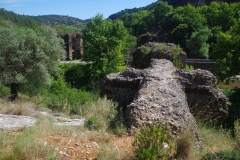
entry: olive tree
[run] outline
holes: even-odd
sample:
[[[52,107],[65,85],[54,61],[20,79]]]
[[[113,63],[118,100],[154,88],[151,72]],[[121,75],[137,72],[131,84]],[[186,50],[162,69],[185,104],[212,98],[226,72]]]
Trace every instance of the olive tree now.
[[[59,70],[58,65],[57,59],[61,58],[65,55],[65,51],[63,47],[63,41],[57,37],[57,33],[54,29],[44,26],[46,27],[40,27],[38,33],[31,29],[18,29],[2,27],[0,29],[0,83],[10,87],[12,96],[14,99],[18,94],[18,90],[22,90],[31,93],[35,92],[46,85],[50,85],[51,81],[51,75],[57,75]]]

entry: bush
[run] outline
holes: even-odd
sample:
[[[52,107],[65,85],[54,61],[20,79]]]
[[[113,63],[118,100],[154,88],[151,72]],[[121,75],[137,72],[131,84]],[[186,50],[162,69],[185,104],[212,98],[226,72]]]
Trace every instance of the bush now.
[[[0,97],[4,97],[8,95],[10,95],[10,88],[4,86],[0,84]]]
[[[83,105],[88,102],[92,102],[96,99],[94,95],[89,92],[83,91],[76,89],[72,88],[68,88],[64,90],[64,91],[56,93],[48,92],[41,96],[38,103],[53,110],[56,110],[62,112],[66,112],[72,114],[81,114],[82,106]]]
[[[170,133],[167,128],[169,126],[158,123],[152,123],[144,128],[143,127],[137,135],[136,136],[136,140],[135,138],[134,145],[138,148],[134,151],[139,160],[157,160],[161,159],[163,160],[167,160],[171,158],[174,147],[173,139],[170,134]]]
[[[227,119],[223,122],[223,126],[227,128],[227,129],[231,129],[233,136],[234,134],[234,122],[238,119],[240,119],[240,103],[239,99],[240,95],[240,88],[236,88],[238,89],[233,89],[230,93],[230,91],[227,92],[229,100],[229,113]]]
[[[240,152],[238,151],[219,151],[221,152],[213,153],[207,153],[207,154],[203,156],[202,160],[239,160],[240,158]]]

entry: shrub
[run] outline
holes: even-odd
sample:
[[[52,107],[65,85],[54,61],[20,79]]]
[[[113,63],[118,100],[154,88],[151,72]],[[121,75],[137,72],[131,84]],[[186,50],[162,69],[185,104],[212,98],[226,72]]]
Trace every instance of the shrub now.
[[[166,160],[170,159],[174,146],[173,139],[170,134],[170,133],[167,128],[169,126],[158,123],[152,123],[144,128],[143,127],[137,135],[133,145],[137,147],[135,153],[139,160],[155,160],[162,159],[162,160],[166,159]]]
[[[233,136],[234,134],[234,122],[238,119],[240,119],[240,103],[239,99],[240,95],[240,88],[236,88],[238,89],[233,89],[230,93],[230,91],[227,92],[229,100],[229,113],[227,118],[223,123],[224,127],[229,128],[227,129],[231,129]]]
[[[8,95],[10,95],[10,88],[4,86],[0,84],[0,97],[4,97]]]
[[[38,103],[41,105],[45,106],[53,110],[56,110],[61,112],[65,112],[73,114],[80,114],[82,105],[83,105],[88,102],[92,102],[96,99],[92,93],[72,88],[67,88],[61,92],[57,92],[53,93],[52,92],[48,92],[41,96]]]

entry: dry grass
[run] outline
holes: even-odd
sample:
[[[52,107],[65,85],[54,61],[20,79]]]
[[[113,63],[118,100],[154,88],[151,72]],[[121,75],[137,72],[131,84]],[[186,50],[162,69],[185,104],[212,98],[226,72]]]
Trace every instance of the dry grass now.
[[[199,130],[203,144],[203,153],[213,153],[221,151],[227,151],[225,150],[231,151],[235,150],[236,142],[231,138],[230,134],[226,132],[221,130],[217,130],[211,127],[208,127],[204,125],[199,125]]]
[[[86,154],[81,152],[86,150],[86,145],[95,143],[99,145],[99,148],[93,148],[89,151],[90,153],[87,158],[109,159],[124,160],[129,159],[131,160],[135,158],[134,151],[132,144],[134,140],[134,136],[127,136],[125,129],[121,130],[119,134],[122,138],[106,131],[106,119],[103,119],[102,124],[102,129],[96,131],[94,130],[90,131],[86,128],[78,126],[56,126],[51,118],[44,117],[40,119],[35,126],[29,129],[24,129],[14,136],[7,132],[0,132],[0,148],[8,148],[5,150],[0,150],[0,159],[10,159],[14,160],[23,159],[48,159],[49,156],[56,157],[61,157],[58,159],[64,159],[60,153],[66,149],[71,157],[70,159],[79,159],[75,157],[87,156]],[[196,140],[190,129],[191,123],[188,129],[184,131],[180,139],[177,142],[178,150],[179,152],[178,159],[191,160],[193,159],[200,160],[202,156],[209,152],[211,153],[228,150],[232,151],[236,149],[236,142],[225,132],[217,130],[211,127],[207,127],[203,125],[199,125],[199,131],[203,146],[201,153],[196,147]],[[36,109],[35,103],[26,99],[21,99],[13,103],[0,99],[0,113],[7,113],[9,114],[18,113],[22,115],[35,115],[37,111],[33,111]],[[114,104],[106,99],[102,99],[95,103],[88,104],[83,111],[86,119],[87,118],[98,115],[105,117],[109,117],[110,113],[116,114],[114,110]]]
[[[2,114],[19,115],[33,115],[35,113],[34,108],[36,107],[35,103],[34,103],[31,101],[24,99],[19,99],[13,102],[9,101],[6,99],[0,99],[0,113]]]
[[[220,82],[218,85],[219,88],[224,89],[232,89],[240,86],[240,80],[236,80],[233,82],[229,82],[229,84],[225,84],[224,82]]]

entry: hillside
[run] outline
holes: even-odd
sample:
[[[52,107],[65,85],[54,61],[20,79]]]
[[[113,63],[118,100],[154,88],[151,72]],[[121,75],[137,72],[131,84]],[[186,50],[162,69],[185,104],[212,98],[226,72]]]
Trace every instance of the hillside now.
[[[31,27],[38,22],[36,22],[36,21],[29,17],[24,15],[20,15],[15,13],[11,11],[8,11],[2,8],[0,8],[0,18],[1,22],[0,25],[4,25],[8,23],[9,23],[19,26]]]
[[[68,16],[56,15],[43,15],[39,16],[29,16],[40,24],[48,25],[53,26],[58,26],[62,25],[66,26],[83,27],[87,22],[87,20],[83,20],[76,18]]]
[[[189,4],[190,4],[194,6],[200,6],[207,5],[214,1],[221,1],[221,0],[163,0],[164,2],[168,2],[168,4],[173,6],[174,7],[183,6]],[[130,9],[126,9],[119,12],[113,14],[109,16],[109,19],[116,20],[116,19],[120,19],[123,15],[127,13],[129,14],[137,12],[140,10],[152,10],[156,4],[157,1],[153,3],[144,7]],[[222,0],[224,2],[232,3],[235,2],[240,2],[240,0]]]

